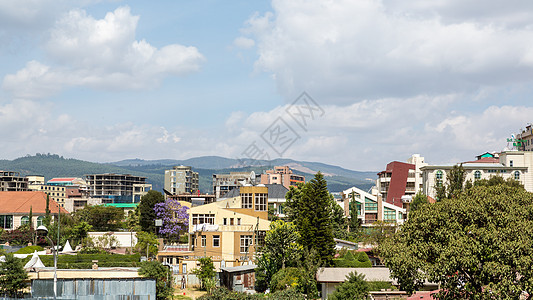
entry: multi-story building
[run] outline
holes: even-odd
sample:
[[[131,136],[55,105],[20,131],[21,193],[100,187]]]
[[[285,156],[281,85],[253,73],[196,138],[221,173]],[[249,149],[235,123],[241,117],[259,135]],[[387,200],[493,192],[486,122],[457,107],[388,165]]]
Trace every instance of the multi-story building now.
[[[160,251],[158,255],[159,260],[174,267],[184,274],[197,267],[197,259],[206,256],[211,257],[218,272],[221,268],[239,266],[244,263],[252,262],[255,254],[264,242],[265,234],[271,224],[268,220],[268,189],[264,186],[243,186],[239,188],[240,194],[236,197],[223,199],[212,203],[191,208],[189,212],[189,246],[168,247],[165,251]]]
[[[482,179],[488,179],[492,176],[500,176],[505,179],[510,178],[514,179],[522,183],[527,191],[533,192],[533,151],[505,151],[497,154],[486,153],[482,155],[478,156],[476,160],[460,163],[465,171],[465,181],[469,180],[473,182]],[[427,165],[421,168],[423,175],[423,192],[427,195],[434,198],[436,194],[436,186],[442,184],[446,183],[448,173],[453,167],[453,165]]]
[[[378,193],[385,202],[401,207],[407,206],[407,205],[415,194],[423,189],[423,181],[421,167],[422,167],[428,164],[424,162],[424,158],[418,154],[414,154],[408,159],[407,163],[395,161],[387,164],[386,170],[378,173],[378,177],[376,184]]]
[[[268,190],[268,202],[269,208],[272,208],[274,215],[280,218],[285,218],[286,216],[284,212],[284,209],[286,201],[285,197],[289,189],[288,189],[282,185],[278,184],[265,184],[262,186],[266,186]],[[239,189],[234,189],[220,198],[232,198],[237,197],[241,194]]]
[[[521,130],[521,132],[517,134],[516,135],[516,139],[512,139],[508,140],[508,142],[512,142],[514,147],[519,150],[524,151],[533,151],[533,131],[532,124],[528,124],[525,129]]]
[[[44,176],[40,175],[28,175],[24,177],[26,177],[28,181],[28,190],[31,191],[41,191],[41,186],[45,184],[45,180]]]
[[[305,177],[301,175],[294,174],[292,170],[287,166],[276,166],[271,170],[266,170],[265,173],[261,174],[260,181],[261,179],[261,184],[278,184],[282,185],[288,189],[292,186],[296,186],[299,183],[305,183]]]
[[[20,172],[6,171],[0,171],[0,191],[28,191],[28,178],[20,176]]]
[[[191,194],[199,192],[199,176],[197,172],[194,172],[190,166],[175,166],[169,170],[165,170],[164,185],[165,192],[171,195],[187,194]]]
[[[138,203],[141,197],[151,190],[152,185],[146,183],[146,177],[130,175],[131,174],[116,174],[106,173],[104,174],[95,174],[85,175],[85,177],[89,187],[89,196],[102,199],[102,203]]]
[[[65,201],[67,198],[67,189],[78,189],[87,190],[87,183],[83,179],[74,177],[69,177],[67,178],[54,178],[47,181],[46,184],[41,185],[39,190],[45,192],[50,198],[58,203],[61,207],[65,207]],[[38,188],[38,185],[33,185],[33,187]]]
[[[11,230],[18,228],[19,226],[27,224],[31,222],[35,228],[42,224],[46,214],[46,200],[47,196],[44,192],[34,191],[0,191],[0,229]],[[53,217],[57,217],[59,210],[62,213],[68,213],[65,209],[61,208],[54,200],[49,200],[49,207],[50,213]],[[30,221],[30,210],[32,214],[32,218]]]
[[[357,206],[357,216],[364,227],[371,226],[375,221],[394,222],[398,224],[403,224],[406,214],[407,209],[387,202],[382,200],[381,196],[372,194],[355,187],[346,190],[341,193],[343,201],[343,208],[346,216],[349,216],[350,206],[353,202],[354,199]]]
[[[213,174],[213,193],[217,199],[224,196],[228,192],[234,189],[238,188],[247,184],[254,184],[256,179],[255,172],[230,172],[230,174]]]

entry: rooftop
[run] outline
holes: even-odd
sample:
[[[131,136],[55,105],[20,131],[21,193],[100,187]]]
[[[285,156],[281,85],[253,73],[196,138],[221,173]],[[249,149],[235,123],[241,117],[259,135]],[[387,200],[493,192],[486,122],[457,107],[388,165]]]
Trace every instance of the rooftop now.
[[[8,213],[23,214],[28,214],[31,208],[34,214],[45,214],[47,193],[39,191],[2,191],[0,194],[0,214]],[[58,213],[59,205],[54,200],[50,199],[49,204],[49,208],[52,214]],[[61,208],[61,213],[69,214],[65,209]]]

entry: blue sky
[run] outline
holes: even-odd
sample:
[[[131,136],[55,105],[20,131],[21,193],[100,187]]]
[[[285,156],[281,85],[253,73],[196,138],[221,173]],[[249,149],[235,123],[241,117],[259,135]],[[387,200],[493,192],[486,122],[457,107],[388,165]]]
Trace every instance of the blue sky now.
[[[412,153],[420,153],[429,163],[451,163],[470,160],[481,152],[502,150],[506,145],[506,138],[532,122],[533,36],[533,4],[517,0],[502,6],[499,1],[399,1],[395,0],[327,1],[318,0],[270,1],[16,1],[0,0],[0,136],[4,145],[2,158],[11,159],[29,154],[48,152],[90,161],[107,162],[129,158],[158,159],[166,158],[181,159],[204,155],[216,155],[235,158],[245,156],[252,143],[271,158],[279,156],[334,164],[357,170],[380,170],[391,160],[405,161]],[[321,109],[301,128],[287,111],[302,92],[307,92]],[[279,124],[287,126],[298,138],[277,147],[265,139],[265,130]]]

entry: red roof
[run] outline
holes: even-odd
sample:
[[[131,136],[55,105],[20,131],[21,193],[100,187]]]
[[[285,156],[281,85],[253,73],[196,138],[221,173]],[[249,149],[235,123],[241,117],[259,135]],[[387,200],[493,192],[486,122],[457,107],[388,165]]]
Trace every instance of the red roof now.
[[[51,179],[47,182],[67,182],[75,180],[77,178],[54,178],[52,179]]]
[[[491,164],[495,163],[499,163],[499,159],[498,158],[488,157],[484,157],[478,160],[465,162],[464,163],[464,164],[471,163],[491,163]]]
[[[45,214],[46,206],[46,193],[39,191],[2,191],[0,194],[0,214],[28,214],[31,208],[33,214]],[[52,214],[56,214],[60,205],[50,198],[49,207]],[[64,208],[63,208],[61,208],[61,213],[69,214]]]

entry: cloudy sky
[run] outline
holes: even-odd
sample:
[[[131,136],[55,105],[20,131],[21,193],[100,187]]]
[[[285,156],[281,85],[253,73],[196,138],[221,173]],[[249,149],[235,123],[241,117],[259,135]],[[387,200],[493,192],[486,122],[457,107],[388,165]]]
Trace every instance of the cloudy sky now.
[[[180,1],[0,0],[0,137],[2,144],[1,159],[12,159],[29,154],[54,153],[67,157],[99,162],[107,162],[130,158],[155,159],[183,159],[205,155],[229,157],[282,157],[333,164],[356,170],[380,170],[391,160],[405,161],[412,153],[420,153],[429,163],[446,163],[469,160],[486,151],[501,151],[506,145],[506,138],[533,121],[533,1],[437,0],[432,1],[366,0]]]

